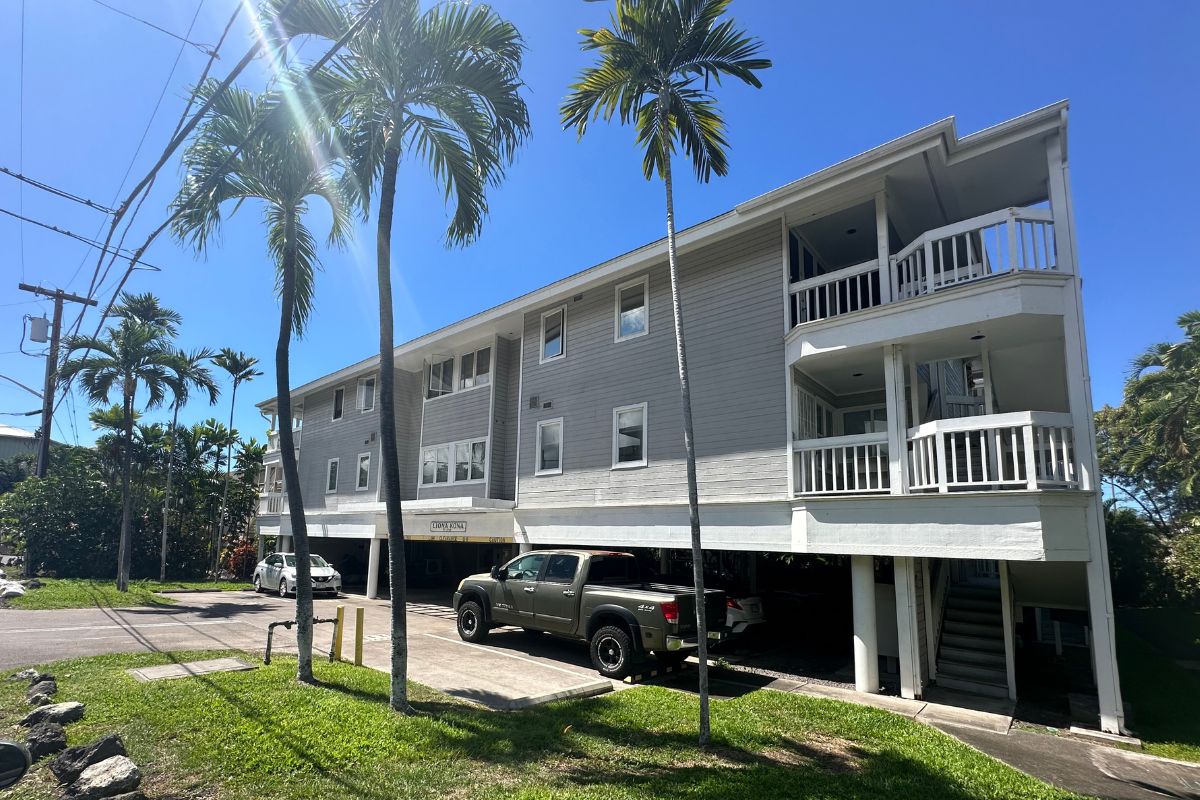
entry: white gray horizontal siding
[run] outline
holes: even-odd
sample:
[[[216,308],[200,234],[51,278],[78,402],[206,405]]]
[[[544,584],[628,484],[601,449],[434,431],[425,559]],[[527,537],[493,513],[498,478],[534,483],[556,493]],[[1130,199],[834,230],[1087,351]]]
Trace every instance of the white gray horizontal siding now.
[[[319,509],[332,506],[335,496],[342,501],[375,500],[380,470],[378,401],[374,410],[364,413],[357,409],[357,380],[351,380],[343,385],[345,392],[342,419],[332,420],[334,394],[337,387],[331,387],[305,397],[300,452],[300,477],[305,509]],[[371,453],[371,464],[368,489],[356,492],[357,460],[360,453]],[[325,492],[328,461],[333,458],[339,458],[338,490],[331,495]]]
[[[494,397],[492,415],[491,449],[489,467],[489,494],[493,499],[515,500],[515,488],[517,441],[517,412],[520,377],[520,341],[502,338],[497,339]]]
[[[421,434],[421,449],[440,444],[488,437],[492,393],[496,385],[494,380],[485,386],[456,391],[451,394],[424,401]],[[424,486],[419,485],[421,450],[417,450],[413,461],[418,487],[417,499],[469,496],[486,497],[486,483]],[[459,379],[456,368],[455,379]],[[495,358],[493,354],[493,374]]]
[[[668,270],[665,263],[650,269],[649,334],[629,341],[614,342],[614,283],[586,291],[583,296],[566,302],[566,358],[539,364],[541,313],[554,307],[534,310],[525,317],[523,383],[518,405],[521,415],[519,507],[686,501],[686,478]],[[681,290],[688,349],[701,499],[708,502],[787,498],[786,403],[782,314],[784,306],[780,227],[775,221],[681,258]],[[648,467],[624,470],[611,470],[612,409],[643,402],[648,403]],[[564,418],[563,475],[534,476],[537,421]],[[528,409],[530,397],[538,396],[538,408]]]

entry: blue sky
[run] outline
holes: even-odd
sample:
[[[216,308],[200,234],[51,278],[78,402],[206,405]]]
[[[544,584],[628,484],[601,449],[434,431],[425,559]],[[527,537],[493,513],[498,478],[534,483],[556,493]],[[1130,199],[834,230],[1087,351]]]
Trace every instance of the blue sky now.
[[[1150,342],[1176,337],[1175,316],[1200,304],[1195,256],[1197,157],[1200,3],[1017,2],[1002,4],[943,2],[788,3],[734,0],[734,17],[763,40],[774,65],[759,92],[729,84],[719,91],[732,145],[730,176],[705,185],[679,180],[676,210],[683,225],[706,219],[743,200],[953,114],[962,135],[1063,98],[1071,99],[1070,151],[1096,402],[1117,402],[1130,358]],[[525,75],[534,132],[503,185],[490,195],[491,215],[482,238],[467,250],[444,250],[445,208],[424,167],[402,164],[395,249],[397,341],[435,329],[663,235],[662,186],[642,180],[630,130],[598,124],[582,143],[558,126],[557,108],[567,84],[588,59],[578,51],[576,28],[604,24],[610,4],[565,0],[496,0],[495,7],[520,27],[529,47]],[[87,0],[25,0],[23,124],[17,125],[21,0],[0,3],[0,164],[108,205],[133,161],[124,192],[146,171],[167,140],[206,56],[186,45],[168,83],[180,42]],[[163,272],[135,272],[128,288],[153,292],[185,316],[181,345],[231,346],[261,358],[266,374],[241,392],[236,427],[261,436],[264,425],[251,403],[273,394],[273,348],[278,316],[258,208],[245,208],[226,225],[222,239],[204,259],[163,238],[145,256]],[[376,347],[372,228],[362,228],[357,246],[324,255],[314,314],[306,338],[293,346],[292,382],[301,383],[369,355]],[[96,261],[86,245],[28,226],[0,216],[0,374],[40,388],[44,361],[18,353],[23,316],[50,310],[15,289],[18,279],[84,292]],[[97,212],[45,194],[0,174],[0,206],[92,237],[105,221]],[[106,0],[175,33],[187,31],[200,0]],[[180,178],[175,160],[163,172],[127,243],[135,243],[161,221]],[[236,0],[203,0],[190,39],[214,43]],[[63,404],[53,432],[57,440],[90,442],[85,402]],[[34,428],[35,418],[7,415],[36,407],[38,400],[0,380],[0,422]],[[244,18],[228,42],[214,74],[223,76],[250,43]],[[195,403],[183,415],[187,422],[228,414],[227,397],[215,410]],[[310,222],[323,237],[326,223],[318,212]],[[165,83],[162,107],[146,128]],[[108,299],[114,276],[99,291]]]

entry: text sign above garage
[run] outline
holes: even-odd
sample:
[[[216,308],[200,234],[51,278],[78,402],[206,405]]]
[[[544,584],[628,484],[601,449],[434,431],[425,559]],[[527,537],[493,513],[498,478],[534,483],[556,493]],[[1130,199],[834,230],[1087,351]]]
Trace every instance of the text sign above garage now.
[[[431,533],[467,533],[467,521],[453,521],[431,520],[429,524],[429,529]]]

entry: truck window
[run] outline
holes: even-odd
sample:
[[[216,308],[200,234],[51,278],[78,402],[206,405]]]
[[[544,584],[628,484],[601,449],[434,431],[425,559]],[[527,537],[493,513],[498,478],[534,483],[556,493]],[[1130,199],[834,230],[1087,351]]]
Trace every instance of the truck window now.
[[[549,556],[543,581],[558,583],[573,583],[578,566],[579,560],[578,556],[561,554]]]
[[[594,556],[590,562],[587,583],[618,584],[637,582],[637,575],[635,559],[629,556]]]
[[[535,553],[523,556],[509,563],[507,568],[509,580],[517,580],[532,581],[537,579],[547,555],[543,553]]]

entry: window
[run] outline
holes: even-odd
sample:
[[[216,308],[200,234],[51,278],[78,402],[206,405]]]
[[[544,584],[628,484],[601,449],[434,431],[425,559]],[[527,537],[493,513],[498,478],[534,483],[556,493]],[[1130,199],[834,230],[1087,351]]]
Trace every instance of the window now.
[[[421,485],[427,485],[482,482],[486,479],[487,449],[487,438],[438,445],[424,448],[422,452],[421,475]]]
[[[357,402],[360,412],[364,413],[372,411],[375,405],[376,379],[373,375],[372,377],[360,379],[358,383],[358,397]]]
[[[326,493],[334,493],[337,489],[339,464],[339,458],[333,458],[328,461],[327,470],[327,474]]]
[[[344,396],[345,392],[344,388],[338,387],[334,392],[332,419],[334,421],[342,419],[344,408]]]
[[[273,566],[278,566],[282,565],[283,561],[282,556],[275,554],[270,555],[266,561],[268,565]]]
[[[365,453],[358,456],[358,463],[356,487],[356,491],[363,491],[368,490],[370,474],[370,463],[371,457],[369,453]]]
[[[509,580],[532,581],[536,580],[541,570],[543,563],[547,557],[545,553],[532,553],[518,558],[506,565]]]
[[[443,445],[438,447],[424,448],[422,456],[422,474],[421,481],[422,485],[430,485],[449,482],[449,445]]]
[[[569,584],[573,582],[578,568],[579,557],[574,555],[556,554],[549,556],[542,581],[557,583]]]
[[[460,388],[465,389],[487,385],[490,381],[491,347],[485,347],[475,352],[466,354],[461,357],[460,368]]]
[[[540,364],[563,357],[565,353],[565,308],[560,308],[555,310],[547,312],[542,315],[542,339]]]
[[[842,415],[842,432],[845,436],[875,432],[887,432],[887,418],[885,405],[875,407],[844,411]]]
[[[537,426],[536,437],[537,457],[535,474],[540,475],[562,474],[563,419],[558,419],[540,421]]]
[[[449,394],[453,392],[453,377],[454,357],[430,364],[427,395],[429,399]]]
[[[646,427],[647,405],[643,403],[614,409],[613,416],[613,431],[612,462],[613,468],[624,468],[645,466],[647,462],[646,441]]]
[[[648,332],[648,276],[632,282],[621,285],[616,288],[616,327],[615,340],[620,341],[641,336]]]

